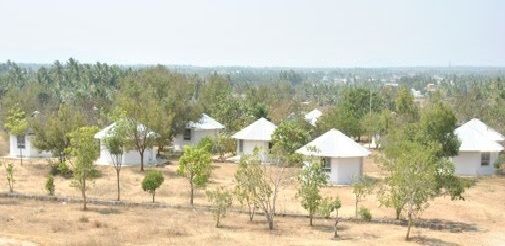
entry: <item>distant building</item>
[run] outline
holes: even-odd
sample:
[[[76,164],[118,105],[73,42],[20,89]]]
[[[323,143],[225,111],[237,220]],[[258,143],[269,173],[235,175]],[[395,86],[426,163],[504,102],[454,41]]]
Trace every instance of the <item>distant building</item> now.
[[[221,131],[225,128],[222,124],[218,122],[213,118],[203,113],[202,116],[197,122],[190,122],[184,130],[183,134],[177,134],[174,139],[173,146],[175,151],[182,151],[184,145],[195,145],[199,143],[202,138],[208,137],[213,138]]]
[[[268,160],[268,154],[272,148],[271,137],[276,129],[276,125],[264,118],[261,118],[241,130],[231,137],[237,140],[237,155],[240,156],[244,154],[253,154],[255,149],[257,148],[259,152],[261,160],[265,162]]]
[[[320,111],[317,108],[313,110],[306,114],[305,114],[304,118],[307,122],[313,126],[315,126],[318,119],[322,116],[322,112]]]
[[[335,129],[332,129],[320,136],[295,152],[307,156],[316,156],[321,158],[324,166],[322,167],[329,173],[329,181],[331,184],[342,185],[346,185],[351,184],[354,178],[362,177],[363,173],[363,159],[371,153],[368,150],[341,132]]]
[[[437,86],[435,84],[431,83],[429,84],[427,84],[425,88],[427,90],[425,91],[431,92],[435,92],[437,90]]]
[[[105,128],[104,128],[94,135],[94,138],[99,140],[100,144],[100,151],[99,158],[95,162],[96,164],[101,165],[112,165],[113,163],[112,156],[107,147],[105,142],[107,138],[112,134],[115,127],[116,127],[116,123],[113,123]],[[125,147],[123,151],[122,160],[121,159],[122,165],[128,166],[133,165],[140,165],[141,161],[140,155],[138,151],[133,147],[127,148]],[[155,151],[153,147],[149,148],[146,148],[143,154],[144,164],[156,164],[156,158]],[[138,124],[137,127],[138,131],[141,132],[150,131],[142,124]],[[155,132],[147,132],[148,136],[155,137]]]
[[[28,129],[26,134],[21,135],[17,136],[10,133],[9,142],[9,157],[18,158],[22,157],[23,158],[48,158],[53,155],[49,152],[40,150],[33,146],[33,141],[35,136],[31,129]]]
[[[385,83],[384,86],[390,88],[396,88],[400,85],[397,83]]]
[[[503,135],[490,128],[478,119],[473,119],[454,130],[461,143],[458,155],[452,158],[455,168],[455,175],[472,176],[493,175],[495,169],[494,166],[500,152],[504,149],[502,145],[505,139]]]

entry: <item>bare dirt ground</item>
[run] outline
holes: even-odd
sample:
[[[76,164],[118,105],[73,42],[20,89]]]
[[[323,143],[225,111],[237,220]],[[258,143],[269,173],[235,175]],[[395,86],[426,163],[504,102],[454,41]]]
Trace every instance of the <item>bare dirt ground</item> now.
[[[268,244],[295,245],[316,245],[333,244],[331,225],[332,221],[318,220],[313,228],[308,227],[308,220],[291,218],[278,218],[275,231],[269,232],[263,218],[259,217],[252,224],[247,221],[246,215],[233,213],[225,219],[224,228],[215,230],[212,215],[206,212],[168,209],[117,208],[93,207],[92,212],[81,212],[78,204],[45,203],[2,199],[0,203],[0,237],[4,240],[21,240],[17,244],[33,242],[45,245],[92,245],[129,244],[235,244],[244,245],[257,244],[264,241]],[[474,232],[454,233],[424,229],[415,229],[413,234],[418,239],[408,243],[419,243],[431,245],[450,244],[459,245],[505,245],[505,176],[494,176],[479,179],[465,194],[466,201],[451,201],[449,197],[441,197],[434,200],[421,216],[424,219],[438,219],[469,224],[478,229]],[[385,225],[342,223],[342,240],[337,243],[344,245],[353,244],[375,245],[380,244],[402,244],[406,228],[394,225]],[[46,194],[44,186],[49,169],[46,160],[28,160],[21,166],[17,160],[12,160],[15,164],[15,191],[32,194]],[[165,182],[157,193],[156,201],[174,204],[189,204],[189,185],[185,179],[176,175],[177,163],[162,168],[158,168],[165,174]],[[122,199],[130,201],[150,202],[150,195],[141,189],[140,184],[143,176],[138,167],[125,167],[121,172]],[[115,170],[111,167],[98,166],[102,175],[91,185],[87,195],[91,197],[113,200],[116,196]],[[289,170],[292,181],[281,190],[278,202],[278,212],[305,213],[296,196],[296,183],[294,178],[298,169]],[[233,185],[233,176],[237,167],[236,163],[215,164],[209,187],[225,186],[231,189]],[[323,196],[339,196],[342,202],[341,216],[350,217],[354,215],[354,201],[351,187],[327,187],[323,189]],[[376,193],[367,197],[362,205],[370,209],[374,217],[394,217],[394,210],[378,206]],[[59,177],[55,177],[56,196],[80,196],[79,192],[70,185],[70,180]],[[379,169],[370,158],[365,163],[365,174],[380,178]],[[196,193],[195,204],[208,204],[203,189]],[[4,170],[0,167],[0,190],[8,191]],[[79,222],[80,217],[87,217],[90,222]],[[0,245],[10,245],[3,243],[0,239]]]
[[[0,198],[0,236],[9,241],[46,245],[188,245],[255,245],[259,244],[272,245],[402,245],[424,244],[429,245],[503,245],[503,238],[491,237],[490,231],[476,232],[454,233],[424,229],[413,229],[414,240],[407,242],[403,240],[405,228],[401,226],[368,224],[342,223],[339,228],[341,237],[339,241],[332,240],[332,220],[318,219],[313,227],[309,227],[306,219],[298,218],[277,218],[276,230],[270,231],[266,228],[264,219],[259,217],[250,223],[246,215],[233,213],[224,219],[222,228],[215,228],[211,213],[196,211],[169,209],[115,208],[92,206],[90,211],[82,212],[78,204],[73,204],[21,201]]]

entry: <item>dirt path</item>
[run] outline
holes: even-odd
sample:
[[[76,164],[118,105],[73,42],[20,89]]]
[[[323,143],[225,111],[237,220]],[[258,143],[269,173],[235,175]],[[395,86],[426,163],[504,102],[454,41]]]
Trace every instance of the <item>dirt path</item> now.
[[[4,238],[1,234],[0,236],[0,246],[34,246],[39,245],[32,242],[23,240],[12,239],[10,238]]]

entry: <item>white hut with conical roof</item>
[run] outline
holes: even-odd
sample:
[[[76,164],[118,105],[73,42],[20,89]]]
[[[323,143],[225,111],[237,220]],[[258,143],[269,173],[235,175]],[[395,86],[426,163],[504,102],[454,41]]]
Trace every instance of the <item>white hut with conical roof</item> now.
[[[202,114],[202,117],[196,122],[189,122],[187,126],[182,134],[177,134],[174,139],[173,146],[175,151],[182,151],[184,145],[195,145],[199,143],[202,138],[208,137],[213,138],[221,131],[225,128],[222,124],[206,114]]]
[[[371,153],[368,150],[341,132],[335,129],[332,129],[320,136],[295,152],[307,156],[317,156],[322,158],[323,167],[329,174],[329,180],[330,184],[343,185],[351,184],[354,178],[362,176],[363,172],[363,159]]]
[[[276,125],[264,118],[261,118],[257,120],[233,135],[232,138],[237,139],[237,155],[248,154],[252,154],[256,147],[260,152],[260,154],[263,160],[266,160],[266,156],[269,152],[272,146],[271,141],[271,137],[276,129]]]
[[[503,142],[503,135],[490,128],[480,120],[476,119],[473,119],[454,130],[460,142],[460,146],[458,155],[452,158],[455,168],[455,175],[470,176],[492,175],[494,172],[494,164],[496,161],[500,152],[505,148],[499,143]]]
[[[100,144],[100,149],[99,158],[94,162],[98,165],[113,165],[113,157],[107,148],[105,140],[113,133],[116,123],[112,123],[95,134],[94,138],[99,140]],[[121,163],[125,166],[138,165],[142,164],[139,152],[133,147],[129,148],[124,147]],[[144,164],[156,164],[156,155],[154,148],[150,147],[151,148],[146,148],[143,154]],[[137,128],[139,132],[148,131],[148,129],[142,124],[138,124]],[[147,136],[154,137],[157,135],[153,132],[149,132]]]

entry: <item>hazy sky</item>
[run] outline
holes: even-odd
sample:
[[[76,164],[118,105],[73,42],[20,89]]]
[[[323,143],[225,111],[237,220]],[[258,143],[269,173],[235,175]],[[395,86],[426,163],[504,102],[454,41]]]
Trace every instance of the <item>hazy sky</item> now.
[[[103,62],[127,64],[188,64],[204,66],[218,65],[324,67],[356,67],[407,66],[436,66],[463,65],[505,66],[505,1],[479,0],[469,1],[453,0],[400,0],[396,1],[360,0],[337,1],[309,0],[304,1],[288,0],[284,1],[266,0],[210,0],[206,1],[102,0],[0,0],[0,62],[9,59],[19,62],[46,63],[73,57],[82,62]]]

